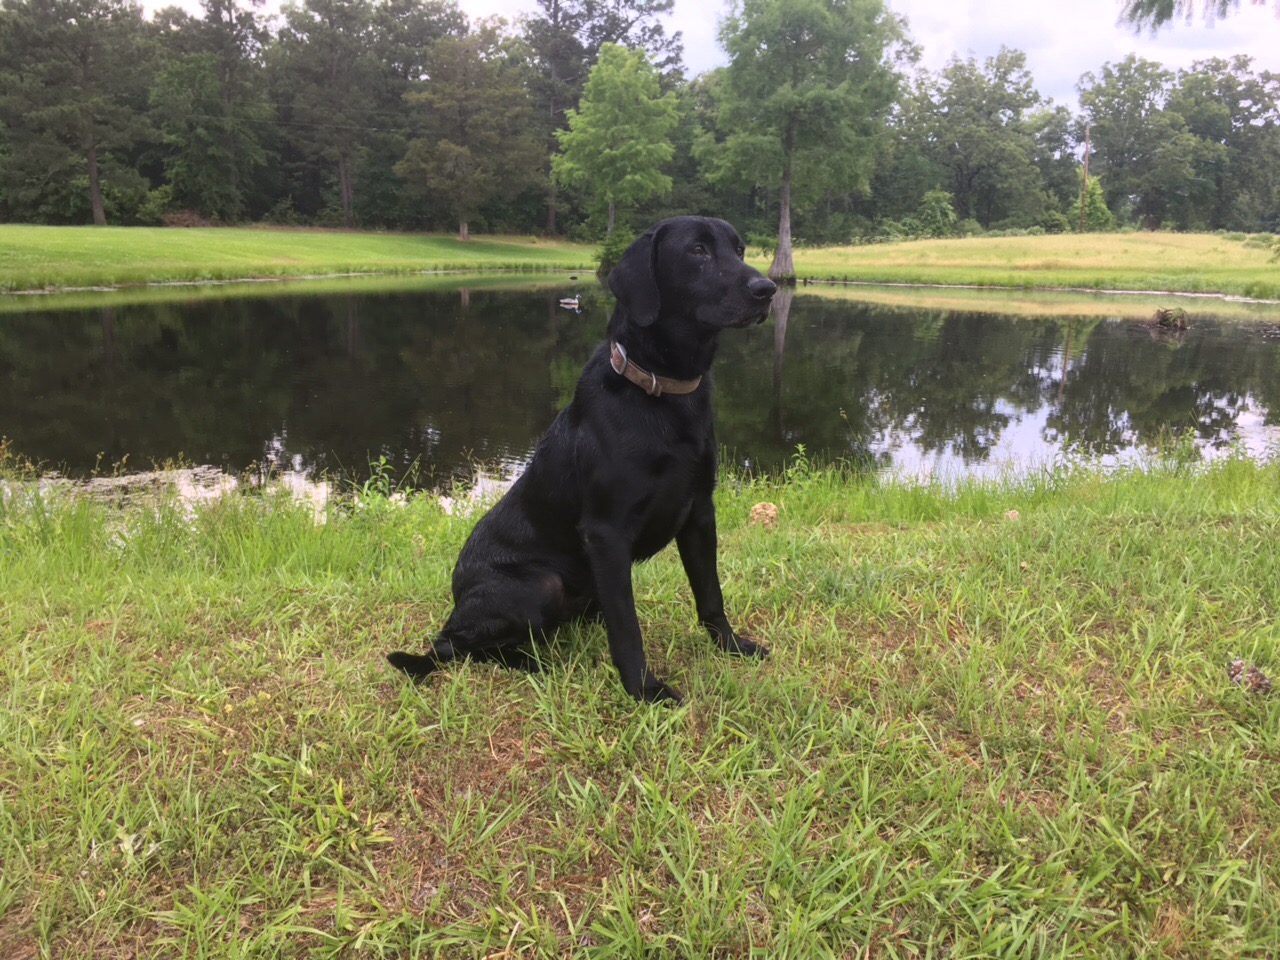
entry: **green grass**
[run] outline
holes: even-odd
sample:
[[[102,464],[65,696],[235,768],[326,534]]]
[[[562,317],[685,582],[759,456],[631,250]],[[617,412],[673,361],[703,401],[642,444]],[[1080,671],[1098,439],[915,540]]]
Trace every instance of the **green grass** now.
[[[1279,696],[1250,696],[1226,681],[1234,654],[1280,673],[1280,467],[1234,458],[1204,471],[1173,460],[1109,477],[1083,467],[990,485],[921,486],[878,482],[798,467],[781,482],[726,479],[719,494],[722,579],[735,620],[774,649],[764,665],[723,659],[693,624],[691,599],[673,549],[636,570],[636,597],[652,660],[688,697],[680,709],[638,706],[622,694],[599,627],[565,630],[537,676],[466,664],[415,687],[385,667],[384,651],[423,644],[447,613],[450,566],[473,521],[444,515],[430,497],[365,497],[362,509],[332,505],[320,526],[306,509],[267,497],[237,497],[189,514],[178,503],[117,508],[23,488],[0,499],[0,956],[78,957],[610,957],[1265,958],[1280,954]],[[766,499],[782,508],[776,529],[750,525],[750,506]]]
[[[235,228],[187,229],[0,226],[0,291],[186,281],[278,278],[349,273],[402,273],[432,270],[587,269],[594,265],[594,247],[557,240],[510,237],[483,238],[464,243],[446,236],[291,229]],[[801,277],[904,283],[972,284],[991,287],[1168,290],[1280,299],[1280,269],[1269,250],[1211,234],[1137,233],[920,241],[886,245],[798,249],[796,270]],[[767,267],[768,259],[752,258],[759,267]]]
[[[554,272],[532,274],[528,271],[472,274],[455,272],[431,274],[327,277],[319,279],[295,279],[288,282],[223,282],[215,284],[139,285],[106,291],[98,290],[62,291],[34,294],[16,294],[0,298],[0,315],[45,310],[68,310],[164,303],[188,304],[204,300],[222,300],[244,298],[262,299],[275,297],[353,295],[438,291],[515,289],[525,291],[543,288],[571,293],[587,282],[580,276],[577,281],[568,281],[568,267]]]
[[[1062,287],[1107,290],[1143,290],[1220,293],[1270,299],[1280,298],[1280,265],[1273,261],[1271,251],[1212,234],[1136,233],[918,241],[867,246],[799,249],[795,255],[798,276],[882,282],[966,284],[984,286],[1026,288]]]
[[[376,272],[395,273],[434,270],[554,269],[588,267],[594,263],[592,247],[565,242],[519,237],[491,237],[464,242],[436,235],[283,229],[231,228],[189,229],[60,227],[0,225],[0,291],[64,287]]]

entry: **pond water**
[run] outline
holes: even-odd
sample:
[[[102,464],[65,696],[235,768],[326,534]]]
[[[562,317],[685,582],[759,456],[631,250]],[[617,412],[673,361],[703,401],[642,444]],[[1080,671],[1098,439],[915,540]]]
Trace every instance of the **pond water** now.
[[[514,288],[387,289],[356,284],[322,294],[276,288],[270,296],[190,297],[159,302],[42,309],[33,297],[29,309],[0,313],[0,432],[19,453],[75,477],[126,459],[138,471],[175,459],[238,473],[255,467],[361,481],[370,475],[370,462],[384,456],[394,475],[428,487],[471,476],[477,463],[518,468],[571,391],[581,365],[603,334],[609,301],[603,293],[586,294],[581,314],[557,306],[574,285],[567,281]],[[759,327],[723,334],[715,372],[717,432],[728,458],[752,470],[785,467],[802,444],[811,461],[853,461],[905,474],[981,474],[1039,464],[1065,453],[1114,460],[1140,455],[1169,433],[1191,431],[1207,455],[1234,443],[1265,456],[1280,440],[1280,322],[1244,317],[1214,318],[1212,304],[1194,304],[1192,329],[1181,336],[1156,335],[1140,323],[1101,316],[1034,316],[949,308],[894,307],[814,295],[801,288],[774,319]]]

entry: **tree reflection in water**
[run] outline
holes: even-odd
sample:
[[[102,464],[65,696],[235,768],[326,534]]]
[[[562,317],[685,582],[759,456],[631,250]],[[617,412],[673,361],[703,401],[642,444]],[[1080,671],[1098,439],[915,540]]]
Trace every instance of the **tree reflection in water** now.
[[[520,462],[570,395],[578,370],[603,333],[608,300],[601,294],[579,314],[556,309],[557,292],[470,289],[447,292],[348,293],[330,296],[283,295],[7,315],[0,323],[0,432],[25,454],[76,475],[125,458],[139,469],[177,457],[236,471],[264,463],[363,480],[370,461],[384,455],[397,476],[419,463],[424,486],[470,475],[475,462]],[[1154,338],[1139,324],[1083,318],[1011,317],[971,312],[911,310],[829,300],[784,289],[775,301],[773,323],[723,334],[715,372],[718,437],[733,459],[754,469],[778,469],[802,443],[810,457],[892,468],[980,471],[1007,457],[1022,463],[1068,450],[1092,456],[1121,456],[1146,448],[1173,430],[1189,430],[1208,446],[1230,443],[1242,422],[1263,425],[1257,436],[1276,436],[1280,407],[1280,343],[1256,323],[1203,318],[1180,340]]]

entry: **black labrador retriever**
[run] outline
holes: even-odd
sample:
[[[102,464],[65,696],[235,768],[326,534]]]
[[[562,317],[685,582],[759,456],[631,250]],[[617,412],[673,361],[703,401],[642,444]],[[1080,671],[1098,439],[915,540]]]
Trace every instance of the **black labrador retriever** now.
[[[744,245],[732,225],[714,218],[678,217],[655,224],[632,243],[607,279],[618,301],[608,325],[608,336],[584,367],[570,404],[558,414],[523,474],[475,528],[461,552],[451,578],[454,609],[428,653],[390,653],[391,664],[418,678],[453,660],[466,657],[528,667],[534,665],[522,647],[575,617],[604,617],[612,660],[629,695],[644,701],[680,700],[679,693],[649,672],[634,603],[631,565],[652,556],[675,538],[694,596],[699,619],[725,653],[763,657],[767,650],[733,629],[726,617],[716,563],[717,539],[712,495],[717,468],[709,372],[721,330],[763,322],[777,286],[743,261]]]

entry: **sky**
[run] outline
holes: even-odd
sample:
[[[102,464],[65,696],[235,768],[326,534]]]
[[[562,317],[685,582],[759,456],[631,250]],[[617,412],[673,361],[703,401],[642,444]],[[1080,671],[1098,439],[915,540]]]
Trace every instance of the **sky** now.
[[[1120,0],[886,0],[894,11],[907,17],[912,38],[922,49],[922,67],[936,71],[955,55],[982,59],[997,52],[1002,44],[1026,52],[1030,71],[1041,94],[1072,108],[1077,108],[1075,85],[1085,71],[1098,72],[1103,63],[1118,61],[1131,52],[1174,68],[1190,67],[1194,60],[1245,54],[1255,57],[1254,69],[1280,71],[1280,0],[1255,5],[1246,0],[1235,13],[1209,26],[1199,17],[1189,24],[1180,20],[1164,27],[1154,37],[1117,24]],[[683,31],[685,63],[691,76],[724,64],[725,58],[716,41],[718,22],[728,10],[728,0],[676,0],[667,29]],[[498,15],[511,19],[537,9],[534,0],[459,0],[460,7],[472,17]],[[175,0],[142,0],[150,12]],[[199,0],[176,0],[179,4],[196,12]],[[279,10],[280,0],[266,0],[264,10]]]
[[[1026,52],[1029,68],[1041,93],[1075,109],[1077,80],[1086,71],[1098,72],[1104,62],[1115,62],[1132,52],[1174,68],[1189,67],[1194,60],[1243,54],[1255,56],[1255,69],[1280,70],[1280,0],[1255,7],[1246,0],[1237,12],[1209,27],[1199,17],[1189,25],[1181,21],[1166,26],[1154,38],[1117,24],[1119,0],[890,0],[889,7],[908,19],[912,37],[922,48],[922,66],[936,71],[955,55],[983,58],[995,54],[1003,44]],[[691,75],[725,64],[725,56],[716,43],[717,24],[729,8],[726,0],[677,0],[667,28],[683,31],[685,62]],[[510,18],[534,9],[533,0],[460,0],[460,6],[471,16],[499,15]]]

